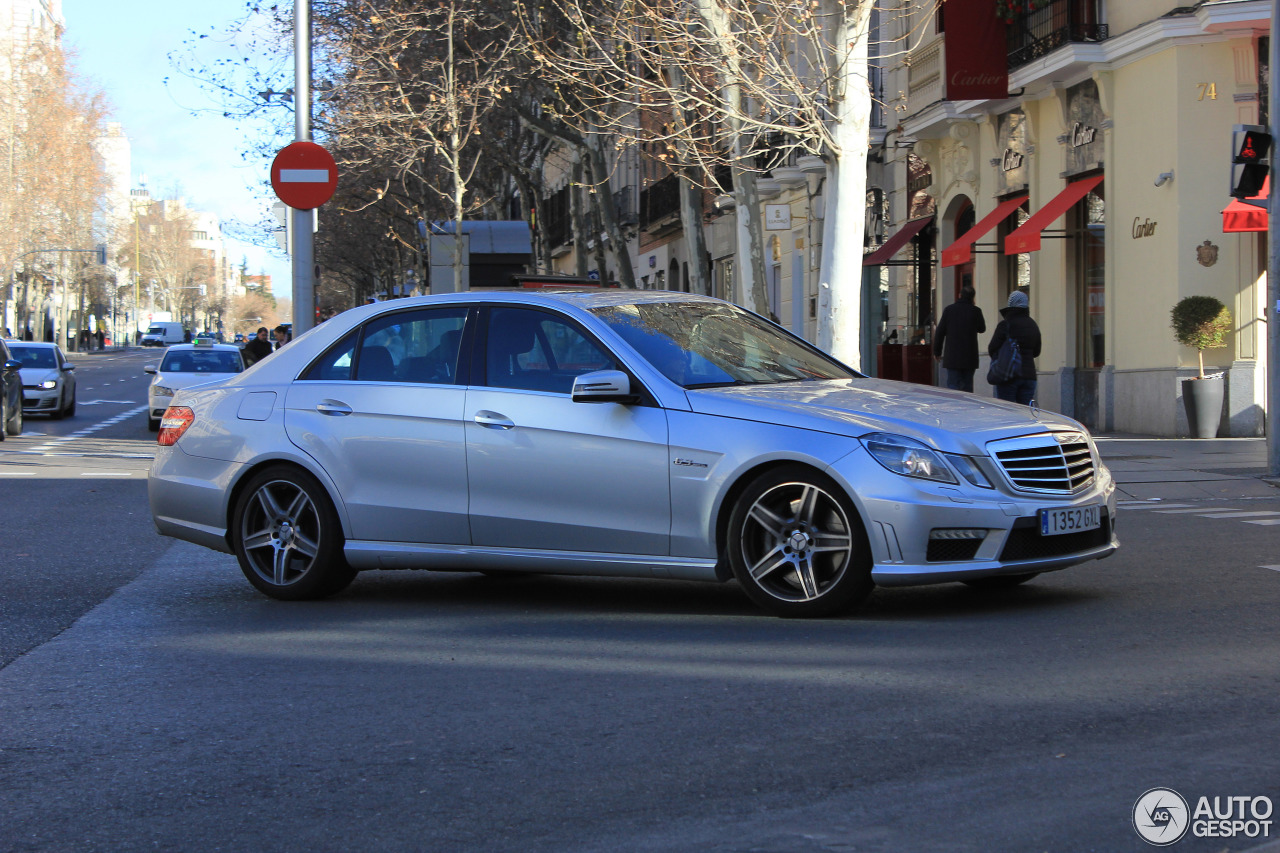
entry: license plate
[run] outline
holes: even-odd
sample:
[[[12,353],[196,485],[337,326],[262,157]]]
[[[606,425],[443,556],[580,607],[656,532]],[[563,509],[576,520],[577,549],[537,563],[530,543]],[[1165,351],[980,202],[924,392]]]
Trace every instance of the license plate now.
[[[1076,532],[1096,529],[1100,527],[1100,505],[1054,509],[1039,509],[1040,531],[1042,536],[1062,535]]]

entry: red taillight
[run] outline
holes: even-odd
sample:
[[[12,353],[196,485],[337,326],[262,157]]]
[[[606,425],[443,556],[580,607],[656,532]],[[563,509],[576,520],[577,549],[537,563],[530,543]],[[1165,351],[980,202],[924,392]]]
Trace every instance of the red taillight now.
[[[161,421],[157,439],[159,446],[173,446],[194,422],[195,418],[193,410],[184,406],[169,406],[166,411]]]

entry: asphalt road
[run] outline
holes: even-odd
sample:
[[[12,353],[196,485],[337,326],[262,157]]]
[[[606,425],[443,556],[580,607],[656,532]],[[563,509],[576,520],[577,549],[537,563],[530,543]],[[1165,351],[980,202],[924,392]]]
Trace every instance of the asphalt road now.
[[[49,434],[0,444],[0,496],[7,522],[1,544],[0,851],[259,850],[286,851],[1118,851],[1150,849],[1131,827],[1133,804],[1148,789],[1166,785],[1187,797],[1280,796],[1280,527],[1251,523],[1267,516],[1208,517],[1225,502],[1184,501],[1186,512],[1128,508],[1119,515],[1123,548],[1115,557],[1042,577],[1019,589],[983,594],[960,585],[877,591],[860,614],[830,621],[786,621],[764,616],[733,587],[673,582],[392,572],[362,575],[345,593],[322,603],[284,604],[257,595],[228,556],[161,539],[151,529],[140,475],[150,437],[141,412],[46,451]],[[27,432],[87,429],[137,407],[141,397],[98,410],[84,391],[76,417],[64,423],[28,421]],[[1188,838],[1175,851],[1246,850],[1266,839]],[[1231,503],[1241,512],[1280,512],[1280,499]],[[141,371],[133,354],[100,370]],[[121,401],[134,391],[124,375],[112,380]]]

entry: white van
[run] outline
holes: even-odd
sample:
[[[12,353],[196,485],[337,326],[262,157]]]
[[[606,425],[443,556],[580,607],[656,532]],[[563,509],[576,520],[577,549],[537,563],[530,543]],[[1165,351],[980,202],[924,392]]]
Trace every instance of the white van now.
[[[185,332],[182,323],[174,321],[158,321],[152,323],[146,333],[141,337],[141,346],[153,346],[166,347],[172,344],[185,342]]]

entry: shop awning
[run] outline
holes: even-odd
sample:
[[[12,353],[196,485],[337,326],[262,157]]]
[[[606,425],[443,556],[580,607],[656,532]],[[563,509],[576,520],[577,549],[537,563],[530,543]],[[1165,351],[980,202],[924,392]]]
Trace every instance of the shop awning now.
[[[1033,214],[1023,225],[1006,237],[1004,253],[1008,255],[1037,251],[1041,248],[1042,231],[1055,221],[1099,184],[1103,181],[1105,175],[1096,175],[1069,184],[1059,193],[1039,210]]]
[[[925,227],[933,221],[933,215],[908,222],[886,241],[880,248],[864,257],[864,266],[871,266],[884,264],[895,255],[914,237]]]
[[[1259,206],[1234,198],[1223,211],[1223,233],[1246,232],[1263,232],[1268,230],[1268,211],[1266,207]],[[1269,176],[1264,182],[1259,194],[1250,198],[1256,200],[1267,200],[1269,193]]]
[[[1028,196],[1023,195],[1002,202],[995,209],[962,235],[941,253],[941,266],[948,267],[962,264],[971,260],[973,255],[972,246],[1027,200]]]

